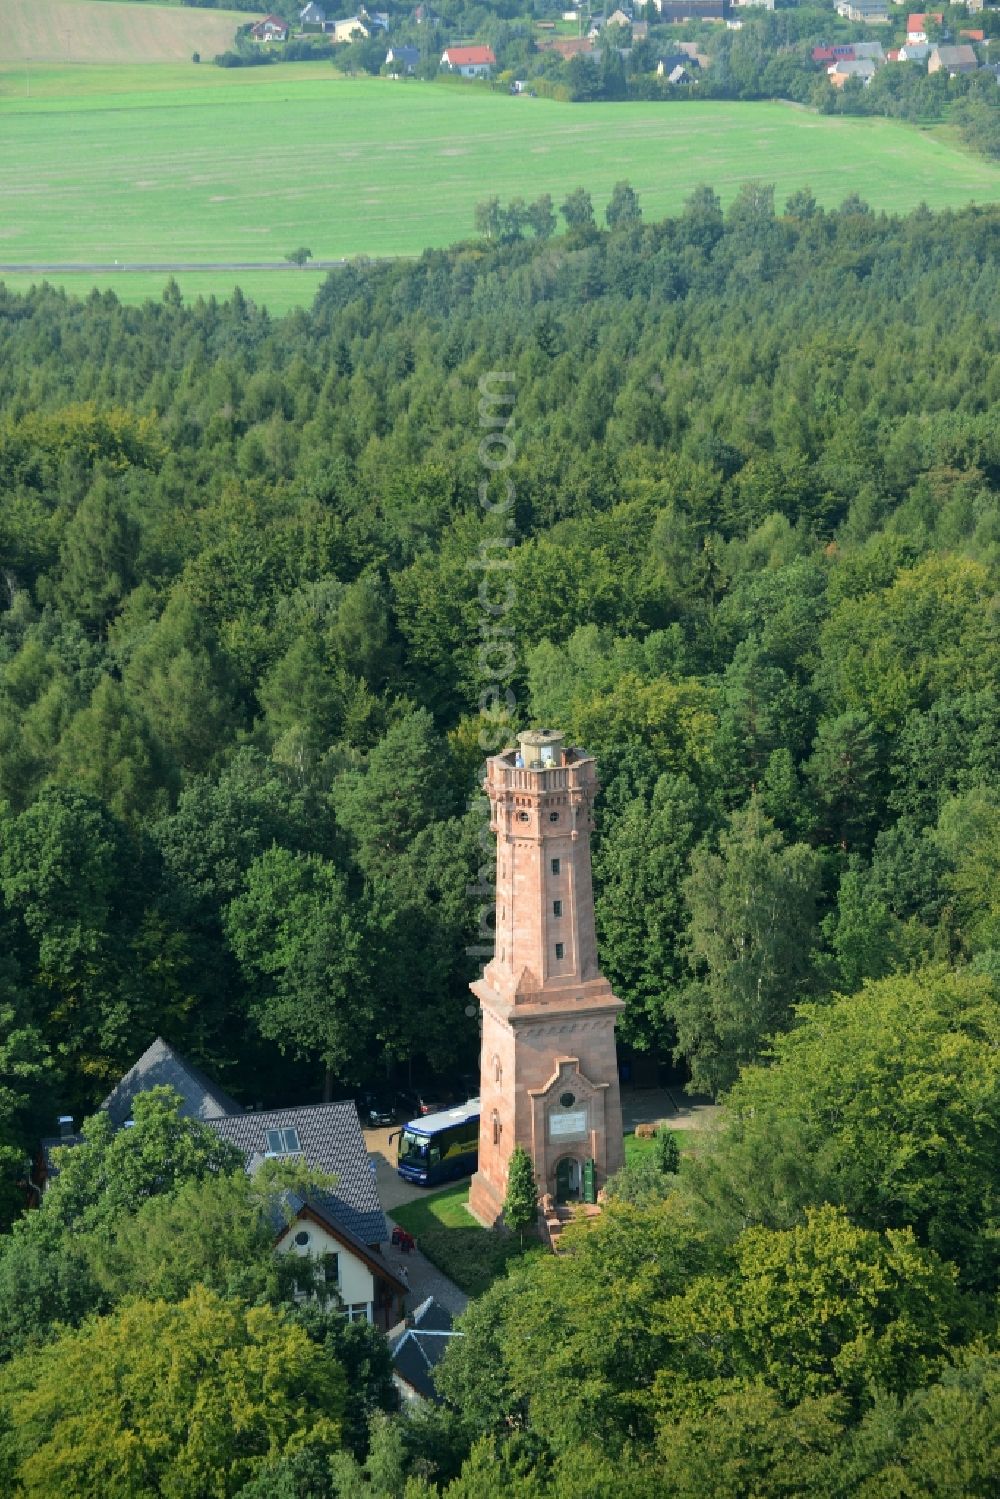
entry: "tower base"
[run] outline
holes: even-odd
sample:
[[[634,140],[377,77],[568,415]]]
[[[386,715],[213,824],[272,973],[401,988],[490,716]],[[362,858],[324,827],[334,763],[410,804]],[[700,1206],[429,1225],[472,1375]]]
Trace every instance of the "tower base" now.
[[[492,1183],[481,1173],[477,1171],[472,1179],[468,1204],[468,1209],[471,1215],[486,1228],[495,1228],[502,1218],[503,1200],[498,1195]]]

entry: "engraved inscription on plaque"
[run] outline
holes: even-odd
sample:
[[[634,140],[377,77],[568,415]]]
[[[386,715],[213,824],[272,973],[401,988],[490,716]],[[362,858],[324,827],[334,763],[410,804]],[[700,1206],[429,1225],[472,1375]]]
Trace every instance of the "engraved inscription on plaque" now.
[[[578,1110],[572,1112],[550,1113],[549,1118],[549,1130],[550,1138],[556,1139],[579,1138],[585,1136],[587,1131],[587,1110]]]

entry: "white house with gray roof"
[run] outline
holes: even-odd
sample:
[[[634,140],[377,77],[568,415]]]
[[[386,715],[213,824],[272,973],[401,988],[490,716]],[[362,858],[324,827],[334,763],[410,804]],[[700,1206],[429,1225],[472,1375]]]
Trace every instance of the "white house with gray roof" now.
[[[298,1201],[294,1215],[303,1219],[294,1229],[287,1220],[275,1227],[277,1251],[340,1256],[341,1279],[335,1286],[349,1316],[371,1321],[387,1330],[400,1316],[405,1288],[378,1249],[389,1235],[354,1101],[266,1110],[246,1110],[166,1042],[158,1037],[111,1091],[102,1106],[119,1129],[130,1122],[136,1096],[159,1086],[169,1086],[181,1097],[181,1116],[197,1119],[242,1151],[247,1171],[252,1175],[266,1159],[298,1159],[309,1169],[332,1177],[333,1185]],[[67,1115],[60,1118],[60,1135],[42,1142],[46,1177],[53,1173],[52,1147],[85,1145]]]
[[[339,1298],[345,1316],[351,1321],[366,1321],[386,1332],[396,1324],[404,1309],[407,1287],[377,1248],[362,1241],[347,1228],[337,1198],[326,1192],[310,1192],[305,1196],[289,1191],[276,1200],[272,1213],[276,1252],[311,1260],[310,1270],[319,1269],[320,1281],[330,1296]],[[314,1293],[312,1275],[302,1297]]]

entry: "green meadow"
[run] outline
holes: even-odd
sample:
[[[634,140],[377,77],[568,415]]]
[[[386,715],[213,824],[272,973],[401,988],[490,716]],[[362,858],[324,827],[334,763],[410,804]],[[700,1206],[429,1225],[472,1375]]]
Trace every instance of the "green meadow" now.
[[[790,191],[809,183],[819,202],[832,206],[856,191],[877,208],[903,212],[923,201],[934,209],[1000,199],[1000,166],[966,154],[938,136],[884,119],[834,119],[781,103],[571,105],[494,93],[484,87],[341,78],[327,64],[281,65],[253,71],[165,64],[144,66],[0,67],[0,125],[7,150],[0,185],[0,265],[54,263],[68,268],[45,278],[69,286],[68,267],[120,260],[163,263],[279,260],[303,243],[319,258],[412,254],[471,235],[475,202],[486,196],[560,196],[582,184],[602,209],[616,180],[627,177],[638,190],[648,218],[676,211],[696,184],[710,182],[726,202],[751,177],[775,183],[779,205]],[[253,295],[279,309],[312,298],[315,277],[281,271],[268,298],[255,274]],[[186,294],[205,290],[201,272],[178,277]],[[126,291],[130,298],[158,293],[162,276]],[[232,285],[235,273],[206,273],[222,293]],[[127,285],[112,274],[102,284]]]

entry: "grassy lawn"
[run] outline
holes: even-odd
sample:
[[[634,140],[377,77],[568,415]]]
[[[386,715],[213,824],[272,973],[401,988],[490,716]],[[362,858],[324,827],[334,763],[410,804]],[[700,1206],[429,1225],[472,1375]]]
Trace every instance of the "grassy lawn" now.
[[[656,1143],[652,1138],[639,1138],[632,1134],[626,1134],[624,1138],[625,1160],[627,1166],[635,1166],[642,1160],[652,1154],[655,1149]]]
[[[967,155],[934,135],[890,120],[829,118],[776,103],[570,105],[493,93],[484,87],[339,77],[328,64],[279,65],[249,72],[192,66],[31,68],[31,98],[25,98],[25,69],[0,64],[0,120],[7,151],[0,186],[0,263],[54,262],[279,260],[294,246],[306,243],[318,258],[415,253],[471,235],[475,203],[487,195],[561,198],[572,186],[585,185],[601,211],[615,181],[626,175],[639,191],[648,218],[676,211],[696,184],[709,181],[727,201],[749,177],[774,182],[779,202],[807,182],[821,202],[833,206],[854,190],[878,208],[906,210],[925,200],[932,208],[1000,200],[1000,165]],[[288,282],[271,297],[250,293],[279,309],[281,296],[309,301],[313,289]],[[225,293],[235,278],[222,273],[217,288]],[[125,274],[114,284],[134,296]],[[187,9],[169,15],[215,14]]]
[[[392,1210],[392,1219],[415,1237],[419,1247],[431,1262],[471,1297],[481,1295],[496,1278],[504,1273],[507,1265],[537,1243],[526,1239],[523,1252],[516,1237],[485,1229],[472,1218],[466,1208],[470,1187],[467,1181]]]

